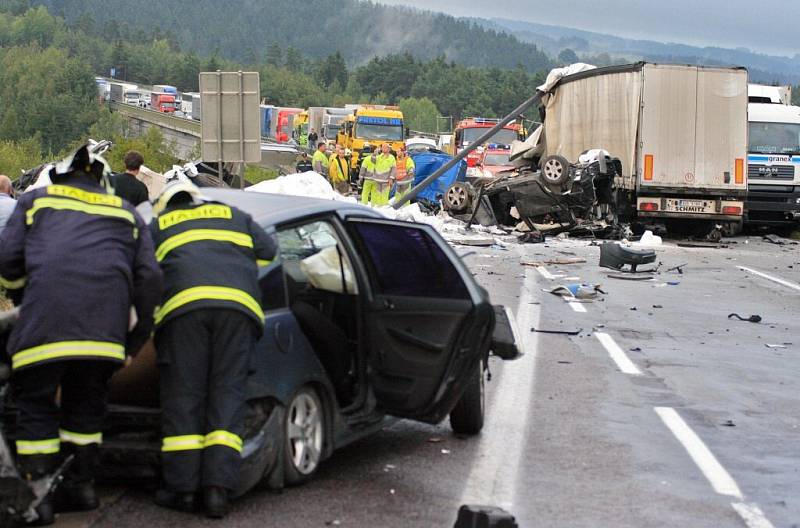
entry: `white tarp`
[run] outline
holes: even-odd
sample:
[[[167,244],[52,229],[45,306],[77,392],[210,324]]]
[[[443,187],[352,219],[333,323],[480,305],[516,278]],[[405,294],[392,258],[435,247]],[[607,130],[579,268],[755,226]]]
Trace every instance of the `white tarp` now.
[[[326,178],[315,172],[304,172],[306,173],[292,174],[261,182],[246,188],[245,191],[298,196],[341,201],[355,202],[355,199],[351,197],[346,197],[336,192]]]
[[[576,162],[583,151],[590,149],[602,149],[608,151],[612,156],[620,158],[627,188],[631,188],[635,183],[631,177],[636,171],[636,147],[641,97],[641,71],[628,71],[592,76],[560,85],[546,101],[545,136],[547,155],[561,155],[571,162]]]
[[[564,77],[586,71],[596,69],[595,66],[583,63],[576,63],[568,66],[551,70],[546,79],[545,83],[537,87],[538,91],[547,93]]]

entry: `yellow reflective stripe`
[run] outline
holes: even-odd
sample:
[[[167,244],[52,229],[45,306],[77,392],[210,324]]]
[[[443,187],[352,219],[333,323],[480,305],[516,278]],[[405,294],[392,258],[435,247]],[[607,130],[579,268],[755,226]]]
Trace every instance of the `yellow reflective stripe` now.
[[[57,437],[53,439],[50,439],[34,441],[26,440],[17,440],[16,443],[17,455],[24,455],[51,454],[60,452],[60,441]]]
[[[12,368],[14,369],[34,363],[62,358],[76,357],[97,358],[106,358],[124,361],[125,357],[125,350],[123,345],[115,343],[92,341],[65,341],[46,344],[20,351],[14,354],[12,360]]]
[[[41,210],[46,209],[67,210],[81,212],[92,215],[105,216],[123,219],[135,225],[135,219],[133,213],[124,209],[103,205],[94,205],[64,198],[36,198],[33,203],[33,207],[27,211],[27,225],[32,225],[34,220],[35,214]]]
[[[232,211],[230,207],[222,205],[212,204],[208,204],[192,209],[181,209],[158,216],[159,228],[163,230],[183,222],[202,219],[232,219]]]
[[[228,447],[238,452],[241,452],[243,443],[241,438],[237,435],[223,430],[218,430],[210,433],[205,436],[204,444],[204,448],[206,448],[219,445]]]
[[[10,280],[0,276],[0,286],[8,290],[20,289],[25,286],[26,282],[26,276],[15,280]]]
[[[203,449],[204,445],[204,435],[184,435],[182,436],[164,437],[161,452],[171,452]]]
[[[273,260],[257,259],[257,266],[261,267],[268,266],[273,262]]]
[[[47,187],[47,193],[51,195],[71,198],[77,200],[90,204],[102,205],[116,207],[122,207],[122,198],[113,195],[90,192],[74,187],[61,185],[51,185]]]
[[[155,323],[160,324],[168,314],[189,303],[204,300],[222,300],[234,302],[241,304],[250,310],[261,320],[265,317],[260,305],[253,297],[246,292],[232,288],[213,286],[198,286],[181,291],[168,300],[164,305],[157,308],[155,314]]]
[[[194,229],[170,237],[160,244],[156,250],[156,259],[160,262],[164,259],[169,252],[183,245],[194,242],[203,241],[212,241],[227,242],[249,248],[253,248],[252,236],[239,232],[227,230],[209,229]]]
[[[59,430],[60,440],[63,442],[67,442],[76,445],[83,446],[93,444],[102,444],[102,432],[88,434],[82,433],[78,433],[61,429]]]

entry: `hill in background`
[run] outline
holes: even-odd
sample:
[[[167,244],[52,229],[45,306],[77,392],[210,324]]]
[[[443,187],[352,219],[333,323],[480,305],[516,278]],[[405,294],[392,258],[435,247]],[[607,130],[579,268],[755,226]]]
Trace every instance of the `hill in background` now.
[[[218,54],[223,57],[243,62],[262,62],[269,46],[276,44],[284,50],[291,47],[312,58],[322,58],[339,51],[350,66],[363,65],[376,56],[408,52],[421,59],[432,59],[443,55],[450,61],[469,66],[512,68],[521,65],[530,72],[551,68],[552,62],[536,45],[522,42],[508,33],[449,16],[400,7],[392,7],[354,0],[169,0],[30,0],[30,5],[44,5],[54,14],[62,16],[71,24],[80,19],[104,29],[107,35],[117,30],[128,37],[139,32],[144,37],[155,33],[173,40],[184,50],[193,50],[201,55]]]
[[[567,48],[580,55],[616,63],[640,60],[700,64],[744,66],[748,68],[752,81],[766,83],[776,82],[794,84],[800,83],[800,54],[790,57],[761,54],[744,48],[732,49],[713,47],[699,47],[681,44],[622,38],[606,34],[575,29],[499,18],[489,19],[467,19],[491,29],[510,32],[522,41],[534,44],[554,57]]]

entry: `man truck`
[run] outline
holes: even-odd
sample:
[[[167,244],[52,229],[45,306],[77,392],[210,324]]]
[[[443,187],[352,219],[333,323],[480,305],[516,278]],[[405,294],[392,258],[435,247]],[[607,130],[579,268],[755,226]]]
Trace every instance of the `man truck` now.
[[[791,226],[800,222],[800,107],[791,105],[791,87],[749,85],[749,102],[748,198],[746,205],[747,223],[756,225]]]
[[[544,155],[540,158],[544,177],[559,178],[568,170],[563,164],[577,162],[581,154],[590,149],[601,149],[620,159],[623,171],[614,182],[617,216],[661,223],[703,225],[713,237],[738,231],[742,224],[747,190],[748,74],[744,68],[732,68],[638,63],[590,70],[567,76],[546,91],[543,100],[544,123],[543,128]]]

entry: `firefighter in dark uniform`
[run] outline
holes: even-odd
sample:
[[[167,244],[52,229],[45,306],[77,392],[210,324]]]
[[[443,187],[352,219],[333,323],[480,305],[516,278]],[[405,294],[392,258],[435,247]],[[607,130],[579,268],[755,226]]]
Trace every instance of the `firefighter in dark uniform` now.
[[[40,526],[54,522],[54,511],[84,511],[98,507],[94,486],[94,469],[107,401],[107,381],[114,372],[147,341],[153,327],[153,312],[162,292],[162,275],[156,261],[150,232],[133,206],[106,191],[108,165],[83,147],[50,170],[51,185],[23,194],[0,239],[0,282],[21,305],[20,314],[7,346],[13,372],[11,380],[18,412],[16,450],[22,476],[34,480],[50,474],[60,465],[62,457],[75,456],[53,498],[46,499],[38,508]],[[60,407],[56,402],[60,386]]]
[[[162,463],[164,487],[156,493],[156,504],[184,511],[195,510],[195,494],[202,489],[206,515],[220,519],[227,514],[229,492],[236,488],[239,474],[246,403],[245,385],[254,347],[263,330],[263,315],[257,278],[258,268],[274,257],[275,247],[271,238],[244,212],[224,204],[205,200],[197,187],[188,182],[169,183],[154,204],[151,227],[157,258],[164,273],[165,289],[163,300],[155,315],[156,330],[155,339],[159,365],[162,414]]]

